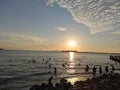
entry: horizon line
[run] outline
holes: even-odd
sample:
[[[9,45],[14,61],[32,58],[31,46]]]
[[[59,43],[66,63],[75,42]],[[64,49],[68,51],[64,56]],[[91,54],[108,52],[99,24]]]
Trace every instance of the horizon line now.
[[[40,52],[38,51],[45,52],[70,52],[83,53],[100,53],[103,54],[101,53],[106,54],[120,54],[120,52],[99,52],[95,51],[97,52],[91,51],[83,51],[71,50],[23,50],[11,49],[2,49],[4,50],[8,51],[6,50],[11,51],[9,50],[14,51],[33,51]],[[2,51],[2,50],[1,49],[1,51]]]

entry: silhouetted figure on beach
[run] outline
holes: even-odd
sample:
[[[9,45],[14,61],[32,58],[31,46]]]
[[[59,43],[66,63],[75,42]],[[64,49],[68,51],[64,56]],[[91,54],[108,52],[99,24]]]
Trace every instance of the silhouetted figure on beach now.
[[[103,73],[105,74],[98,76],[100,77],[94,77],[90,79],[88,79],[84,81],[77,81],[73,84],[75,85],[73,85],[65,79],[64,78],[60,79],[60,82],[55,84],[55,87],[52,83],[53,76],[51,76],[48,80],[48,84],[43,83],[40,85],[32,85],[29,90],[120,90],[120,84],[119,86],[120,82],[120,75],[119,73],[115,73],[111,75],[112,74],[107,74]],[[3,88],[3,89],[0,90],[7,90]],[[95,66],[92,68],[96,68]]]
[[[60,80],[61,90],[68,90],[67,80],[63,78]]]
[[[112,75],[115,69],[113,65],[111,65],[112,68],[111,73]]]
[[[105,69],[106,73],[108,73],[108,66],[106,66]]]
[[[50,56],[49,59],[50,60],[51,60]]]
[[[89,66],[87,65],[86,64],[85,72],[88,72],[89,70]]]
[[[49,64],[50,69],[51,67],[51,65]]]
[[[55,66],[54,71],[55,76],[57,73],[57,68]]]
[[[64,66],[66,65],[62,64],[63,67],[66,67]]]
[[[36,60],[32,59],[34,60],[31,60],[32,63],[36,63]]]
[[[52,83],[53,76],[51,76],[48,80],[48,85],[47,86],[48,90],[54,90],[54,87]]]
[[[44,83],[42,83],[41,86],[41,90],[46,90],[47,89],[47,85]],[[39,88],[39,90],[40,90],[40,89]]]
[[[112,69],[113,72],[115,69],[113,65],[111,65]]]
[[[96,73],[96,69],[97,69],[94,65],[93,70],[93,74],[95,77]]]
[[[51,76],[48,80],[48,84],[50,85],[54,85],[52,83],[53,76]]]
[[[50,61],[46,61],[46,63],[44,64],[46,64]]]
[[[102,68],[103,67],[99,66],[99,74],[102,74]]]
[[[58,83],[56,83],[55,86],[55,90],[61,90],[61,85]]]

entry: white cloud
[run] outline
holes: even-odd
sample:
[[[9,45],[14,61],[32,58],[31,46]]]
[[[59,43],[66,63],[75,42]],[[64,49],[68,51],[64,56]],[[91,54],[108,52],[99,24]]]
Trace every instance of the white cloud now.
[[[61,31],[64,32],[62,31],[67,31],[67,28],[63,27],[58,27],[54,29],[58,29],[56,30]]]
[[[47,5],[51,5],[54,1],[55,0],[48,0],[50,1],[46,0],[45,1]]]
[[[47,46],[49,41],[45,38],[33,36],[31,35],[27,35],[23,34],[25,35],[21,34],[8,32],[0,32],[0,40],[1,44],[0,42],[0,47],[7,49],[11,49],[22,50],[44,50],[46,47],[48,50]]]
[[[111,32],[114,34],[120,35],[120,31],[113,31],[115,32]]]
[[[45,0],[48,5],[50,5],[56,3],[60,6],[60,7],[65,8],[72,14],[73,18],[76,22],[85,24],[86,25],[91,28],[91,33],[95,33],[99,32],[108,31],[119,30],[120,28],[120,0]]]
[[[47,39],[39,37],[32,36],[28,35],[23,35],[14,33],[6,32],[0,32],[0,41],[6,41],[15,42],[22,43],[20,42],[25,43],[34,43],[32,44],[36,43],[40,43],[38,44],[42,43],[47,42]]]

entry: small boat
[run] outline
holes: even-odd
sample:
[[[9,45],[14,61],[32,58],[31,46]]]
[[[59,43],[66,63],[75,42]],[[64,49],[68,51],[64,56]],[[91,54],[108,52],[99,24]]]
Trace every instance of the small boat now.
[[[115,61],[120,62],[120,55],[110,55],[110,59]]]

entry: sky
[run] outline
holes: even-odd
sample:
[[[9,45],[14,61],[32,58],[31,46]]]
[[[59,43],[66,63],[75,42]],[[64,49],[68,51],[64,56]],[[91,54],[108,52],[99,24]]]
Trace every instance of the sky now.
[[[10,50],[40,50],[45,51],[64,50],[75,50],[83,52],[105,52],[120,53],[120,1],[118,0],[0,0],[0,48],[2,48]],[[76,43],[76,47],[70,47],[69,48],[68,43],[71,39],[72,40]]]

